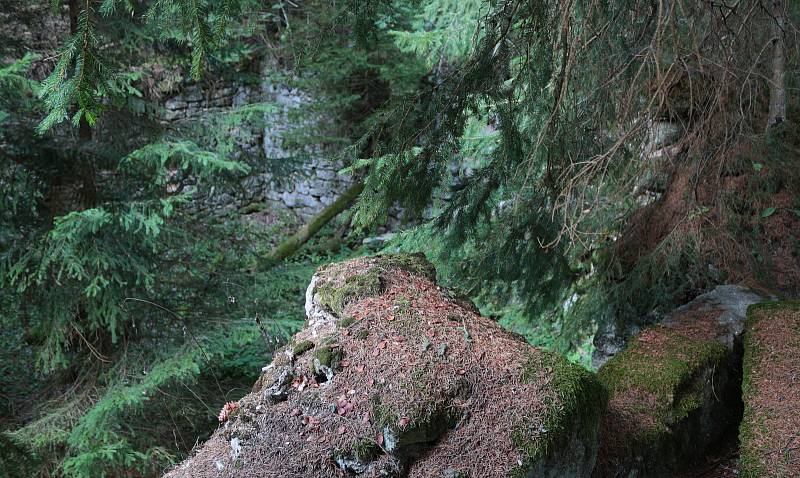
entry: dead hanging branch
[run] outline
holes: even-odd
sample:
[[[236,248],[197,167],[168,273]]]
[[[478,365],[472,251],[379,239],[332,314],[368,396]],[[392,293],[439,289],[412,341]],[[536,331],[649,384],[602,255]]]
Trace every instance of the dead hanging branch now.
[[[660,125],[672,125],[681,134],[678,157],[667,153],[668,169],[691,166],[697,171],[722,171],[738,147],[764,133],[764,120],[769,126],[786,120],[789,90],[786,81],[796,50],[795,31],[784,0],[762,0],[755,2],[699,2],[680,0],[674,2],[635,0],[606,3],[561,1],[554,3],[554,22],[560,26],[558,39],[552,45],[532,44],[529,49],[557,48],[552,83],[552,109],[535,138],[525,163],[526,176],[536,177],[541,158],[546,158],[546,177],[556,188],[551,214],[562,217],[563,227],[555,242],[584,242],[593,238],[592,211],[625,203],[643,176],[657,167],[644,152]],[[582,125],[600,125],[583,133],[591,138],[587,141],[568,129]],[[573,145],[568,148],[558,148],[564,142]]]

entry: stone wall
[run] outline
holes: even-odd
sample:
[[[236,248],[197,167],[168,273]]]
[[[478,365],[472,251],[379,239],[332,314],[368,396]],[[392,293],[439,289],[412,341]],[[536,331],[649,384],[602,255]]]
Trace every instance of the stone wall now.
[[[230,134],[236,135],[236,145],[242,159],[252,166],[252,172],[234,188],[212,190],[209,195],[211,207],[222,212],[236,210],[257,204],[274,209],[285,210],[300,220],[306,220],[334,201],[352,183],[352,179],[337,173],[344,165],[330,157],[334,155],[320,147],[310,147],[300,150],[285,145],[285,136],[295,128],[307,126],[294,124],[291,118],[291,111],[312,101],[303,91],[278,83],[270,73],[274,67],[266,64],[262,69],[262,79],[259,85],[248,86],[229,83],[214,86],[190,85],[164,102],[162,121],[169,126],[176,126],[189,121],[205,121],[210,115],[224,113],[233,109],[260,103],[272,105],[274,110],[263,115],[262,121],[250,122],[245,120],[231,129]]]

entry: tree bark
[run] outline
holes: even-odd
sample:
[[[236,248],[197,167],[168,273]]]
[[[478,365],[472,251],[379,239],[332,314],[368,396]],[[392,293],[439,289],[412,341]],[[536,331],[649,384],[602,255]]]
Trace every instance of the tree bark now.
[[[772,0],[773,26],[773,54],[772,77],[770,85],[769,118],[768,116],[767,128],[786,120],[787,112],[786,74],[785,69],[786,56],[785,47],[785,34],[784,30],[785,20],[785,9],[784,0]]]
[[[363,190],[365,185],[361,182],[357,182],[350,187],[338,198],[331,204],[324,209],[308,223],[300,228],[296,233],[282,242],[273,249],[267,257],[266,264],[271,264],[287,258],[297,251],[323,227],[342,212],[348,209],[355,201]]]

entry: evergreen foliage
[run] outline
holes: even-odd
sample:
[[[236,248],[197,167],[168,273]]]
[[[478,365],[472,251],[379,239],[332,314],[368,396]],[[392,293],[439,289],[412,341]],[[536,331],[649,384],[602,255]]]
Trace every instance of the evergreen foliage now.
[[[106,27],[112,23],[110,17],[117,15],[138,16],[145,25],[152,25],[154,29],[168,28],[160,34],[161,38],[171,38],[191,48],[190,75],[199,80],[211,50],[220,43],[226,22],[233,12],[241,10],[244,6],[239,0],[224,0],[217,2],[186,0],[160,0],[149,3],[143,12],[132,2],[117,0],[103,0],[97,9],[92,1],[70,7],[72,19],[71,36],[58,51],[58,60],[52,72],[42,84],[41,96],[46,108],[47,114],[37,128],[40,133],[69,118],[76,127],[83,118],[91,127],[105,108],[103,99],[118,90],[120,80],[125,81],[112,68],[100,51],[108,41],[105,37],[109,35]],[[53,0],[53,11],[59,11],[60,0]]]
[[[547,2],[511,0],[493,3],[482,17],[468,56],[446,68],[430,67],[437,81],[420,84],[415,93],[386,104],[373,127],[352,150],[360,158],[351,169],[365,174],[365,191],[353,217],[364,226],[378,221],[397,200],[412,213],[423,213],[446,183],[451,164],[458,163],[470,120],[484,118],[488,129],[498,129],[496,144],[436,221],[449,244],[442,250],[459,258],[469,282],[503,283],[530,302],[532,316],[573,294],[567,284],[578,284],[581,299],[567,320],[572,323],[613,319],[624,321],[669,308],[720,281],[708,264],[718,260],[720,251],[691,247],[704,239],[673,224],[660,226],[677,230],[652,244],[631,235],[643,203],[635,198],[638,185],[654,166],[643,151],[650,146],[653,125],[668,121],[678,126],[685,138],[666,170],[688,172],[694,185],[735,163],[740,150],[764,133],[760,114],[768,85],[754,77],[768,78],[771,66],[754,45],[762,45],[771,36],[770,16],[756,4],[720,8],[680,1],[658,6],[635,0],[608,2]],[[393,33],[402,48],[428,56],[427,37],[413,32]],[[638,241],[650,248],[627,262],[618,249]],[[702,203],[679,213],[684,223],[697,222],[708,206]],[[446,13],[428,17],[427,27],[448,29]],[[797,49],[791,49],[788,62],[796,65]],[[795,25],[797,12],[789,8],[788,20]],[[429,4],[430,13],[446,1]],[[756,76],[735,75],[734,71],[747,71]],[[617,243],[617,238],[628,234],[630,240]],[[733,92],[750,91],[748,98]],[[368,143],[371,155],[361,153]]]
[[[244,394],[275,347],[303,321],[302,303],[298,301],[320,257],[251,276],[246,273],[262,248],[243,238],[262,233],[243,223],[222,221],[201,211],[209,189],[246,174],[253,168],[244,162],[237,142],[247,139],[229,132],[245,120],[257,125],[274,106],[254,103],[165,130],[152,120],[158,107],[138,64],[158,52],[160,41],[172,46],[159,61],[181,65],[180,45],[192,46],[190,75],[200,76],[201,66],[242,61],[243,48],[222,41],[223,22],[241,3],[156,2],[148,5],[108,1],[80,4],[75,29],[61,48],[51,74],[40,83],[28,76],[38,58],[31,54],[0,69],[0,142],[5,152],[0,163],[0,291],[0,322],[4,343],[1,406],[12,413],[0,423],[4,446],[3,469],[15,476],[101,477],[125,474],[156,475],[180,458],[216,427],[219,406]],[[111,41],[119,42],[120,56],[103,53]]]
[[[303,321],[302,294],[316,265],[355,253],[340,242],[309,241],[297,254],[253,272],[290,228],[280,221],[270,228],[202,212],[213,188],[235,189],[246,175],[268,173],[278,183],[297,172],[313,153],[334,156],[357,181],[350,193],[360,199],[338,226],[356,226],[350,245],[388,221],[400,205],[408,227],[387,248],[426,252],[445,282],[477,300],[483,311],[532,340],[588,364],[587,342],[600,322],[640,320],[663,311],[730,277],[729,270],[771,271],[770,253],[786,242],[766,235],[768,217],[800,209],[797,163],[799,136],[792,121],[763,130],[771,64],[759,46],[771,42],[772,18],[757,2],[543,1],[417,0],[270,2],[243,0],[107,0],[1,5],[0,19],[51,27],[60,47],[28,45],[17,28],[0,28],[0,339],[6,344],[0,357],[0,429],[0,463],[25,476],[156,476],[214,429],[219,406],[244,394],[272,350]],[[268,71],[272,81],[309,97],[287,113],[272,104],[248,104],[170,125],[158,120],[164,99],[190,83],[204,85],[219,80],[259,86],[266,56],[286,72]],[[275,162],[246,156],[241,149],[249,133],[267,127],[278,113],[296,125],[278,139],[296,154]],[[800,7],[787,1],[788,91],[797,92],[796,24]],[[658,126],[675,125],[681,138],[675,153],[656,148]],[[670,178],[666,186],[641,186],[663,172]],[[298,234],[304,244],[320,224],[311,224]],[[799,111],[794,93],[789,104],[790,121]],[[746,177],[740,189],[730,189],[731,178]]]

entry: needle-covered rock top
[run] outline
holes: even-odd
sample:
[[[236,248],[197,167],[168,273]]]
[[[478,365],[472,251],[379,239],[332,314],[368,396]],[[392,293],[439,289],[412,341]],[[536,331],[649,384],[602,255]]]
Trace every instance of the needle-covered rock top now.
[[[546,476],[589,476],[595,461],[598,426],[606,401],[604,392],[592,374],[554,354],[533,347],[480,314],[471,303],[436,285],[434,269],[423,256],[403,254],[359,258],[319,269],[306,292],[307,326],[276,354],[250,393],[241,400],[218,431],[189,459],[168,473],[167,477],[283,477],[396,476],[456,478]]]
[[[777,477],[800,476],[800,301],[783,301],[754,305],[749,308],[745,335],[744,374],[743,388],[744,416],[740,430],[741,453],[740,464],[742,478],[752,478],[764,476]]]

